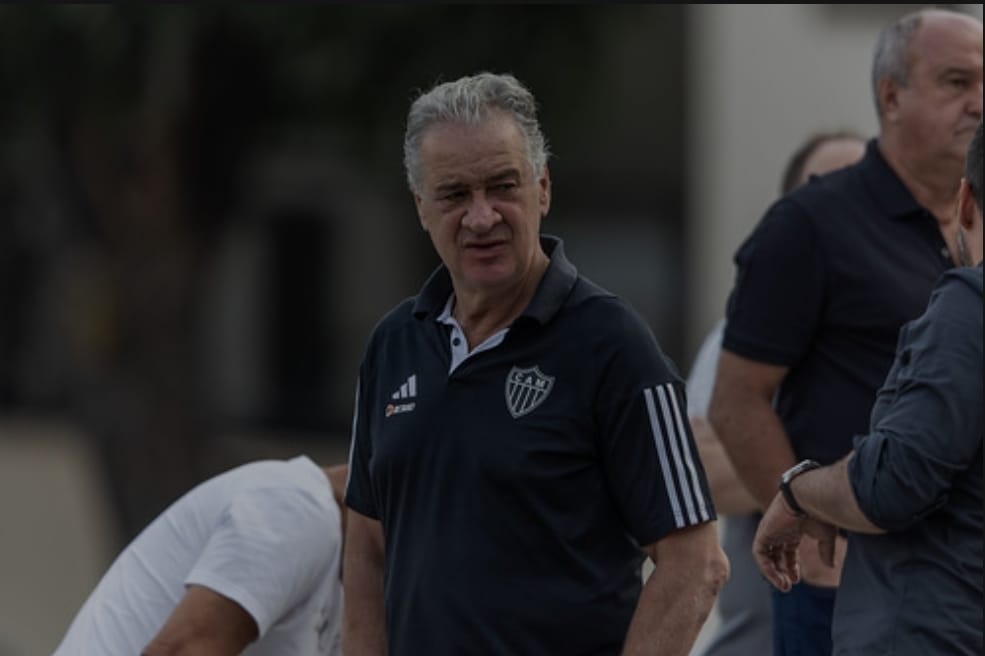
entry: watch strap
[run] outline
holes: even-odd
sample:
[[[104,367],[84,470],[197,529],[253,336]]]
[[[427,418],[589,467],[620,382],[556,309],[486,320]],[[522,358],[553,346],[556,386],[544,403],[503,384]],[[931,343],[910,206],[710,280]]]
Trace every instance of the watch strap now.
[[[803,518],[808,515],[796,500],[791,489],[790,485],[795,478],[807,471],[822,467],[819,462],[808,459],[798,463],[783,473],[780,480],[779,489],[787,505],[793,512],[796,517]]]

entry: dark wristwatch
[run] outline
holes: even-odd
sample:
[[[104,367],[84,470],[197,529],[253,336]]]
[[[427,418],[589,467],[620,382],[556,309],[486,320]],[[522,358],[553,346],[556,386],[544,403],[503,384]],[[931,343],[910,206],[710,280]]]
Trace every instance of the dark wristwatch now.
[[[790,488],[790,484],[794,478],[807,471],[820,468],[821,464],[814,460],[807,459],[800,462],[783,473],[780,480],[779,488],[787,504],[797,517],[803,518],[808,515],[797,502]]]

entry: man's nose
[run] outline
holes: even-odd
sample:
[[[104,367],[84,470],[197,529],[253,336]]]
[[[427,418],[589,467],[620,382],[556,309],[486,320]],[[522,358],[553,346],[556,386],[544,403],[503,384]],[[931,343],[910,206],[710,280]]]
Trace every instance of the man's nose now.
[[[485,193],[480,190],[472,195],[471,201],[462,222],[463,226],[476,233],[481,234],[488,231],[501,220],[501,216],[489,201]]]

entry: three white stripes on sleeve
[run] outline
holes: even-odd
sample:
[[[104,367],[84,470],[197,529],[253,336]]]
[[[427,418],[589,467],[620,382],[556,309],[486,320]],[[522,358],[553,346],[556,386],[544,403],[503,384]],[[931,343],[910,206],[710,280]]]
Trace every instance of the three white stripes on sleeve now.
[[[680,405],[671,383],[643,390],[651,428],[668,496],[677,528],[691,525],[711,519],[708,508],[695,468],[691,450],[688,443]]]

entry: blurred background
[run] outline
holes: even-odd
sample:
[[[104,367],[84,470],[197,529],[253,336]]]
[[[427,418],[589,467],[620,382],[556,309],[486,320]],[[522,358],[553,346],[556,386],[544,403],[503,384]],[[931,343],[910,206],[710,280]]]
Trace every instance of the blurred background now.
[[[543,230],[561,236],[579,271],[633,303],[684,375],[705,333],[721,315],[732,280],[732,254],[777,192],[785,159],[810,132],[847,128],[872,136],[876,126],[868,78],[872,46],[881,25],[918,5],[364,5],[246,5],[209,8],[179,5],[0,5],[0,656],[50,654],[85,596],[122,546],[171,501],[202,479],[250,459],[307,453],[324,462],[345,460],[354,381],[364,343],[380,315],[416,290],[439,261],[419,226],[403,177],[401,144],[405,111],[419,89],[482,70],[513,73],[534,91],[552,152],[553,205]],[[983,5],[952,5],[981,18]]]

